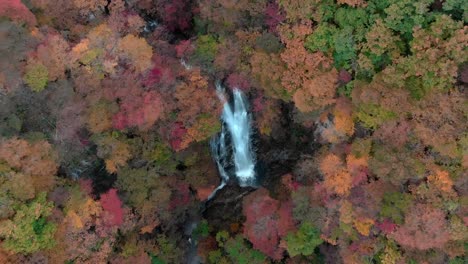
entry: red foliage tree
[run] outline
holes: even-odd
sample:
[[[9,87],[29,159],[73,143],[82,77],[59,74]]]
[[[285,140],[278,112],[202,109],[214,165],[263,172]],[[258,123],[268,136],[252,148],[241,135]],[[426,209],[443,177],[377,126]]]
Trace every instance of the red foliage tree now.
[[[249,80],[248,82],[248,78],[245,74],[239,73],[241,74],[235,73],[233,73],[228,76],[227,81],[228,86],[232,89],[236,89],[235,88],[239,89],[243,91],[247,91],[251,86]]]
[[[29,25],[30,26],[35,26],[36,24],[36,19],[35,17],[30,11],[21,1],[22,0],[0,0],[0,17],[4,17],[5,16],[13,20],[14,21],[23,21]]]
[[[162,70],[161,69],[157,67],[153,67],[150,71],[144,83],[146,86],[150,86],[155,84],[159,82],[161,79],[162,74]]]
[[[118,226],[122,224],[123,222],[123,217],[124,213],[122,207],[122,203],[117,194],[117,190],[112,188],[107,192],[103,194],[102,194],[100,199],[102,208],[110,215],[109,224]]]
[[[172,128],[170,133],[170,137],[169,141],[172,148],[177,151],[178,150],[182,149],[181,148],[182,141],[187,131],[181,122],[175,122]]]
[[[113,122],[115,128],[119,129],[123,129],[129,127],[136,126],[143,130],[148,128],[154,124],[154,123],[159,117],[162,111],[162,103],[157,93],[153,91],[146,92],[142,92],[139,96],[135,96],[134,94],[124,98],[120,106],[120,112],[115,115]]]
[[[254,248],[259,250],[275,260],[281,259],[285,248],[280,247],[280,240],[290,231],[294,230],[294,225],[292,215],[292,207],[290,203],[282,203],[270,197],[267,190],[262,188],[245,197],[243,204],[243,213],[246,217],[244,232],[245,236],[252,242]]]
[[[175,190],[172,195],[172,198],[169,205],[170,209],[174,209],[187,205],[190,201],[190,192],[189,185],[185,183],[176,183]]]
[[[184,40],[179,43],[179,44],[175,46],[177,57],[182,58],[186,57],[187,56],[192,53],[195,49],[194,45],[191,44],[193,43],[189,40]]]
[[[396,224],[395,224],[391,221],[387,219],[385,219],[385,220],[381,222],[376,224],[376,225],[382,232],[386,234],[390,234],[390,233],[394,232],[397,226]]]
[[[160,90],[164,90],[168,87],[172,87],[175,82],[176,78],[176,74],[180,66],[178,60],[174,58],[167,56],[163,56],[158,54],[154,55],[152,61],[154,66],[148,73],[143,84],[147,87],[156,87]]]
[[[265,10],[265,23],[267,24],[269,31],[274,32],[276,32],[276,27],[282,22],[286,19],[286,15],[285,15],[283,10],[281,10],[279,6],[276,2],[273,2],[268,4]]]
[[[183,31],[188,29],[191,27],[192,15],[191,1],[185,0],[159,0],[158,3],[159,8],[156,10],[160,10],[160,15],[162,18],[164,24],[169,30],[173,32],[178,30]]]

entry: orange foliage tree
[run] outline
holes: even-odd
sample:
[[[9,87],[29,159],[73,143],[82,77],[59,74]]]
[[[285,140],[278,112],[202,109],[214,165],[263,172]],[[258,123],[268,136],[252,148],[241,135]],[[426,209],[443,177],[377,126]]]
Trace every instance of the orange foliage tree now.
[[[319,166],[320,170],[324,176],[324,181],[323,183],[326,189],[333,193],[340,195],[348,195],[351,188],[352,182],[352,177],[349,172],[348,172],[344,163],[337,155],[333,154],[327,154],[321,161]]]
[[[34,198],[36,194],[42,191],[48,191],[55,183],[55,176],[58,166],[56,161],[57,159],[51,145],[47,142],[42,140],[35,142],[29,142],[25,140],[16,138],[2,139],[0,142],[0,166],[4,162],[4,169],[0,169],[1,173],[5,172],[9,179],[3,184],[2,189],[7,188],[4,191],[8,192],[16,198],[23,200]]]
[[[151,46],[148,45],[145,39],[137,37],[133,35],[127,35],[119,41],[118,48],[121,53],[120,56],[124,59],[128,59],[131,63],[132,67],[134,67],[138,72],[142,72],[149,69],[152,64],[151,59],[153,54]]]
[[[307,23],[297,24],[290,26],[282,26],[280,29],[281,40],[286,44],[286,48],[281,54],[281,58],[287,66],[287,70],[283,72],[282,81],[282,85],[289,94],[294,94],[293,99],[299,110],[303,112],[310,112],[333,103],[337,86],[338,74],[335,68],[331,69],[331,60],[327,58],[322,52],[309,53],[304,46],[306,36],[312,33],[311,23]]]
[[[338,98],[336,103],[331,110],[325,111],[321,114],[321,118],[317,122],[318,125],[316,131],[324,141],[332,143],[338,143],[343,141],[348,138],[354,134],[354,122],[352,116],[352,106],[348,100],[344,98]]]
[[[192,141],[201,141],[206,139],[220,130],[220,124],[218,118],[221,109],[221,105],[215,93],[215,89],[209,88],[207,78],[201,75],[200,69],[196,69],[196,68],[187,72],[186,80],[180,83],[176,88],[176,92],[175,96],[177,100],[177,106],[178,110],[177,119],[187,130],[186,134],[183,136],[180,148],[182,149],[187,147]]]

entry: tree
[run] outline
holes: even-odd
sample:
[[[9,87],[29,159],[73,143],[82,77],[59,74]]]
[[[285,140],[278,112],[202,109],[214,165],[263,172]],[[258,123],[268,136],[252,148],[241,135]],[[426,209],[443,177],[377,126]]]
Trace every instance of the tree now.
[[[286,68],[284,64],[281,60],[279,55],[275,54],[269,54],[262,52],[254,52],[250,59],[251,69],[252,74],[259,86],[263,89],[266,96],[276,99],[279,99],[287,101],[290,100],[291,94],[285,89],[281,83],[281,77]]]
[[[412,196],[406,193],[394,192],[388,192],[384,194],[382,203],[382,207],[380,213],[380,217],[391,219],[394,223],[398,224],[402,224],[406,214],[408,213],[408,209],[412,206]]]
[[[123,217],[124,213],[122,209],[122,203],[119,198],[117,194],[117,190],[113,188],[112,187],[109,191],[101,195],[100,199],[101,205],[104,211],[109,213],[110,217],[109,224],[118,226],[122,224],[123,222]]]
[[[123,141],[109,135],[100,135],[94,137],[93,141],[98,145],[98,150],[97,155],[101,158],[105,160],[106,168],[109,173],[116,173],[120,167],[123,167],[131,156],[130,147],[128,144]]]
[[[113,114],[117,111],[118,105],[110,103],[106,101],[101,101],[95,104],[94,104],[88,109],[87,118],[87,126],[90,131],[94,133],[101,133],[111,129],[113,124],[112,123]]]
[[[305,23],[301,24],[296,24],[292,26],[284,26],[279,29],[281,39],[287,46],[280,55],[287,68],[284,72],[281,80],[284,88],[291,94],[297,91],[301,91],[305,98],[310,98],[309,100],[317,99],[314,103],[321,106],[330,104],[335,92],[334,84],[337,79],[332,75],[337,75],[336,69],[331,70],[331,60],[327,58],[322,52],[316,52],[312,54],[307,51],[304,46],[306,36],[312,33],[312,29],[310,23]],[[320,81],[325,82],[324,88],[317,85]],[[318,97],[323,97],[324,103],[320,102]],[[299,95],[295,95],[298,102],[299,100]]]
[[[246,264],[251,263],[256,264],[265,263],[267,258],[264,254],[257,250],[251,248],[246,242],[243,236],[239,234],[234,237],[230,237],[228,232],[224,231],[219,231],[216,236],[216,240],[220,249],[216,250],[213,250],[208,253],[208,263],[212,264],[223,263],[237,263]]]
[[[294,22],[298,20],[304,20],[309,19],[317,8],[320,1],[317,0],[304,2],[305,3],[300,3],[294,0],[279,0],[278,2],[281,7],[285,10],[287,19],[292,22]]]
[[[363,0],[337,0],[338,4],[342,4],[340,5],[346,4],[353,7],[361,7],[366,5],[366,2]]]
[[[264,263],[267,257],[259,251],[251,249],[246,245],[245,241],[241,235],[237,235],[235,238],[231,238],[226,241],[225,249],[230,259],[235,263],[243,264],[256,263]]]
[[[405,120],[399,119],[401,120],[394,120],[388,121],[384,123],[375,131],[374,136],[377,139],[381,141],[385,144],[393,146],[397,148],[402,148],[409,139],[409,134],[411,130],[410,123]]]
[[[395,35],[394,32],[385,25],[382,19],[376,19],[373,24],[369,29],[365,36],[366,41],[360,44],[360,52],[358,56],[359,74],[363,76],[371,76],[378,72],[393,61],[400,57],[403,52],[401,45],[402,41],[399,36]]]
[[[243,212],[246,217],[244,232],[245,236],[251,241],[255,249],[259,250],[271,258],[278,260],[282,259],[283,248],[279,247],[280,239],[286,235],[290,231],[294,229],[294,226],[292,218],[292,209],[290,205],[286,204],[280,204],[280,202],[271,198],[266,189],[260,189],[244,198],[243,205]]]
[[[276,32],[276,27],[286,19],[285,13],[284,11],[280,9],[279,5],[275,2],[268,3],[266,8],[265,11],[265,22],[268,27],[270,32]]]
[[[248,27],[252,25],[259,25],[262,20],[262,14],[265,9],[267,1],[263,0],[254,1],[242,0],[235,2],[235,3],[229,0],[218,1],[214,0],[202,0],[199,2],[200,12],[200,16],[208,25],[208,30],[221,33],[222,35],[231,33],[239,28]]]
[[[369,167],[372,173],[376,175],[376,176],[397,186],[401,186],[407,179],[420,179],[424,177],[425,169],[424,165],[419,159],[415,158],[415,154],[404,149],[397,150],[385,145],[374,145],[373,147],[374,155],[369,160]]]
[[[21,80],[24,75],[24,61],[26,61],[30,51],[30,44],[32,40],[32,36],[28,33],[27,29],[9,21],[2,21],[0,24],[0,33],[3,43],[0,48],[0,57],[4,58],[0,62],[0,91],[3,93],[9,94],[22,86]],[[42,80],[47,80],[43,73],[41,76]],[[10,3],[15,1],[5,0]]]
[[[280,108],[279,101],[269,100],[261,96],[260,96],[254,100],[252,109],[255,113],[256,118],[255,119],[256,124],[261,134],[271,136],[275,126],[279,120]]]
[[[352,182],[352,178],[346,168],[344,163],[339,157],[334,154],[329,154],[324,157],[320,163],[320,170],[324,176],[324,185],[326,189],[339,195],[348,195],[351,188]]]
[[[119,106],[119,112],[113,116],[113,127],[120,130],[126,129],[125,128],[137,126],[140,130],[147,130],[161,117],[163,110],[163,104],[159,95],[159,94],[154,91],[145,92],[135,87],[128,92],[134,91],[128,96],[119,96],[122,100]]]
[[[396,114],[381,107],[375,104],[364,104],[360,106],[355,114],[355,118],[362,123],[364,127],[375,130],[376,129],[385,122],[392,119],[396,118]]]
[[[39,92],[45,89],[46,86],[49,78],[48,75],[48,71],[46,67],[42,64],[41,63],[33,64],[29,64],[28,62],[25,73],[24,77],[23,77],[26,84],[31,87],[32,91]]]
[[[52,202],[46,202],[46,192],[41,192],[35,199],[28,203],[20,205],[19,207],[15,209],[15,215],[12,220],[5,220],[0,223],[0,237],[4,238],[2,245],[4,249],[18,253],[29,254],[44,249],[49,249],[55,246],[54,235],[57,226],[47,221],[47,218],[51,213],[53,206]]]
[[[72,0],[73,4],[76,8],[80,10],[80,13],[84,15],[88,15],[97,11],[104,8],[107,4],[108,3],[104,0],[94,0],[90,1],[82,0]]]
[[[334,95],[335,97],[338,72],[334,69],[329,72],[320,75],[310,80],[303,81],[303,87],[297,90],[294,94],[293,99],[296,106],[300,111],[305,112],[309,112],[320,109],[320,108],[331,104],[335,102]]]
[[[25,196],[19,195],[24,198],[33,198],[34,195],[42,191],[48,191],[55,183],[55,176],[58,166],[56,162],[56,155],[49,143],[41,140],[36,142],[30,143],[25,140],[16,138],[12,138],[7,140],[4,139],[0,141],[0,161],[4,160],[10,168],[16,171],[11,174],[10,182],[6,183],[12,187],[6,189],[9,189],[14,193],[23,192],[23,190],[19,190],[15,191],[15,189],[22,186],[24,187],[30,185],[28,188],[32,188],[30,195]],[[18,186],[16,181],[24,182]]]
[[[196,48],[191,58],[194,61],[202,65],[209,65],[214,61],[217,51],[218,47],[218,43],[216,39],[213,35],[202,35],[197,38],[196,44]]]
[[[127,35],[119,41],[118,47],[122,54],[121,56],[125,59],[131,60],[130,61],[137,72],[143,72],[151,68],[152,62],[151,64],[151,59],[153,55],[152,48],[148,44],[145,39],[140,38],[133,35]]]
[[[190,1],[184,0],[166,1],[168,0],[158,0],[157,3],[157,10],[160,14],[165,25],[169,30],[173,32],[178,31],[184,31],[189,29],[192,25],[192,5]]]
[[[343,141],[354,134],[354,124],[352,116],[352,107],[349,101],[344,98],[338,98],[334,106],[331,110],[323,112],[318,122],[317,128],[315,132],[319,134],[323,140],[332,143],[338,143]]]
[[[109,225],[109,220],[107,219],[100,202],[95,200],[80,190],[78,186],[72,186],[70,189],[70,195],[64,207],[64,219],[58,227],[56,236],[57,242],[56,251],[50,255],[50,261],[57,263],[63,263],[67,261],[74,261],[78,263],[99,263],[106,262],[109,258],[116,240],[117,230],[114,225]]]
[[[446,217],[445,213],[441,210],[425,204],[415,204],[409,211],[406,216],[404,225],[398,228],[394,233],[390,234],[390,237],[396,240],[401,245],[420,250],[427,250],[433,248],[440,248],[448,242],[449,238],[449,234],[445,217]]]
[[[53,81],[65,78],[65,72],[70,66],[70,62],[71,60],[69,54],[70,48],[69,44],[61,35],[49,33],[46,37],[45,43],[39,45],[36,50],[36,57],[31,58],[32,60],[37,62],[43,65],[47,68],[47,75],[49,81]]]
[[[28,24],[29,27],[35,26],[37,21],[36,20],[35,16],[31,12],[21,1],[22,0],[0,0],[0,17],[4,17],[5,16],[13,20],[14,21],[23,21]]]
[[[176,125],[180,128],[184,127],[184,131],[178,128],[177,132],[185,132],[180,135],[181,142],[179,147],[182,149],[188,147],[189,144],[194,141],[201,141],[207,139],[215,133],[218,132],[221,126],[217,117],[221,110],[221,105],[215,94],[215,90],[209,88],[207,78],[201,75],[200,69],[194,69],[187,72],[187,79],[176,87],[176,92],[175,96],[177,100],[177,107],[179,111],[177,115],[177,120],[182,126]]]
[[[450,94],[444,93],[434,93],[427,96],[425,100],[420,101],[418,105],[413,111],[414,119],[412,124],[414,132],[424,145],[432,146],[435,151],[446,157],[453,159],[461,158],[461,150],[460,146],[461,140],[466,129],[463,125],[465,117],[463,103],[465,99],[463,94],[453,90]]]
[[[428,178],[429,183],[433,184],[434,185],[444,193],[453,194],[453,182],[450,177],[448,172],[442,170],[436,169],[436,171],[431,175]]]
[[[462,22],[455,21],[447,15],[437,15],[434,22],[430,24],[429,28],[417,28],[413,34],[413,40],[409,43],[412,55],[398,58],[393,65],[388,67],[383,71],[386,83],[402,88],[408,88],[412,97],[418,100],[422,98],[431,91],[438,90],[446,90],[452,87],[456,80],[458,65],[465,61],[462,58],[466,57],[466,51],[460,47],[467,35],[466,29],[463,28]],[[426,0],[426,4],[432,2]]]
[[[404,38],[410,39],[413,32],[413,28],[418,27],[425,27],[430,19],[430,15],[428,14],[429,8],[432,2],[431,0],[427,0],[421,1],[416,4],[413,2],[408,0],[400,1],[391,0],[387,2],[389,4],[384,10],[387,16],[384,21],[389,28],[395,31],[400,33]]]
[[[308,222],[303,222],[296,233],[290,233],[286,238],[286,242],[288,253],[293,257],[301,254],[305,256],[312,255],[316,247],[320,245],[323,241],[320,237],[320,233],[318,229]]]
[[[468,21],[468,6],[465,1],[459,0],[448,0],[443,3],[442,9],[450,14],[450,15],[458,20],[461,20],[465,22]]]
[[[190,143],[195,142],[199,142],[207,139],[214,135],[221,130],[221,125],[218,117],[210,114],[202,114],[197,117],[195,122],[192,126],[188,128],[184,136],[180,146],[182,149],[187,148]]]
[[[171,200],[172,190],[174,188],[169,185],[170,178],[162,176],[153,171],[148,172],[145,168],[136,169],[132,169],[126,166],[119,170],[118,172],[116,184],[120,192],[124,204],[132,206],[141,218],[138,223],[144,226],[153,226],[153,228],[157,226],[161,223],[161,219],[165,217],[170,218],[169,205]]]

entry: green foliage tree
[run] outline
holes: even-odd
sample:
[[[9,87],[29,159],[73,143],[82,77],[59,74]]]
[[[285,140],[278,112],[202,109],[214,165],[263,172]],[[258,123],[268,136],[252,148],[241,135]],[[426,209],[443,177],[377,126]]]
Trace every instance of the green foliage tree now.
[[[48,80],[48,71],[46,67],[42,64],[40,63],[34,63],[36,64],[29,65],[27,66],[25,75],[24,76],[24,80],[25,82],[33,91],[38,92],[42,91],[46,87]]]
[[[397,224],[402,224],[404,220],[404,216],[407,210],[412,204],[412,198],[410,194],[398,192],[388,192],[384,194],[384,195],[380,212],[380,216],[384,218],[388,218]]]
[[[216,240],[220,249],[216,250],[210,252],[208,257],[209,263],[228,263],[251,264],[261,264],[266,262],[267,258],[262,252],[251,248],[246,242],[243,236],[240,234],[234,237],[230,237],[228,231],[219,231],[216,236]]]
[[[197,38],[195,51],[192,57],[193,60],[198,63],[204,65],[209,65],[214,61],[218,47],[218,43],[216,39],[213,35],[202,35]]]
[[[209,226],[207,221],[206,220],[202,220],[193,231],[192,236],[197,240],[201,238],[207,237],[209,234]]]
[[[241,235],[238,235],[234,238],[232,238],[227,241],[225,247],[226,252],[233,263],[246,264],[250,264],[250,263],[254,264],[256,263],[260,264],[265,262],[266,258],[264,254],[257,250],[252,249],[248,247],[244,239]]]
[[[306,222],[302,224],[297,232],[289,234],[286,238],[287,250],[289,254],[293,257],[301,254],[305,256],[312,255],[316,247],[320,245],[323,241],[320,237],[320,231],[309,222]]]
[[[336,69],[351,69],[353,65],[357,59],[356,42],[356,37],[353,33],[353,29],[349,26],[338,32],[334,35],[334,48],[333,57]]]
[[[447,0],[443,2],[443,10],[447,12],[449,14],[455,19],[464,21],[466,24],[468,21],[468,2],[463,0]]]
[[[430,20],[432,19],[429,13],[429,8],[433,1],[431,0],[414,1],[410,0],[389,0],[384,2],[388,2],[389,6],[384,9],[386,16],[384,20],[387,26],[395,31],[400,33],[402,37],[408,40],[412,39],[412,33],[414,27],[426,27]]]
[[[354,113],[356,119],[362,123],[364,127],[375,130],[377,128],[386,121],[396,118],[396,114],[391,111],[387,110],[380,106],[375,104],[360,104],[357,111]]]
[[[415,157],[415,153],[410,152],[404,148],[400,149],[396,149],[385,145],[374,144],[372,148],[372,155],[369,161],[369,167],[372,173],[382,180],[389,182],[396,186],[400,186],[409,179],[419,179],[424,178],[425,168],[423,163]]]
[[[4,238],[2,245],[5,249],[17,253],[29,254],[44,249],[50,249],[55,245],[54,234],[56,230],[56,226],[52,223],[48,222],[47,218],[51,213],[53,207],[53,203],[46,201],[46,193],[42,192],[32,201],[26,204],[19,205],[15,211],[15,215],[12,220],[6,220],[0,223],[0,237]]]
[[[283,46],[279,40],[274,34],[270,33],[266,33],[264,34],[263,34],[258,37],[257,38],[255,42],[255,47],[267,53],[279,53],[283,47]]]
[[[464,46],[466,40],[467,32],[463,28],[463,23],[455,20],[446,15],[437,15],[428,28],[416,28],[413,33],[413,38],[408,44],[412,55],[398,58],[395,63],[384,70],[384,82],[400,88],[407,88],[410,92],[413,98],[420,99],[431,90],[446,90],[451,88],[455,84],[457,75],[458,65],[464,62],[468,57],[468,52]]]
[[[333,51],[334,43],[334,36],[338,30],[333,24],[327,23],[321,23],[315,29],[313,33],[309,35],[306,39],[305,46],[309,51],[314,52],[321,51],[325,53],[330,53]]]

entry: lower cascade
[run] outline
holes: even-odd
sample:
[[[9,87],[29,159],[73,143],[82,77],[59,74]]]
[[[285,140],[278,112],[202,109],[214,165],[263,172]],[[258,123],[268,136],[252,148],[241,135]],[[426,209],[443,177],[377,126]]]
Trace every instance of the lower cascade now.
[[[217,82],[216,88],[219,99],[223,102],[223,109],[221,117],[222,125],[221,132],[212,139],[210,143],[213,156],[222,179],[220,186],[213,192],[212,196],[220,189],[224,187],[229,180],[231,176],[235,176],[239,185],[243,187],[256,185],[255,158],[255,153],[252,147],[252,130],[251,123],[252,119],[248,109],[248,102],[241,90],[234,88],[232,98],[232,104],[227,100],[224,88]]]

